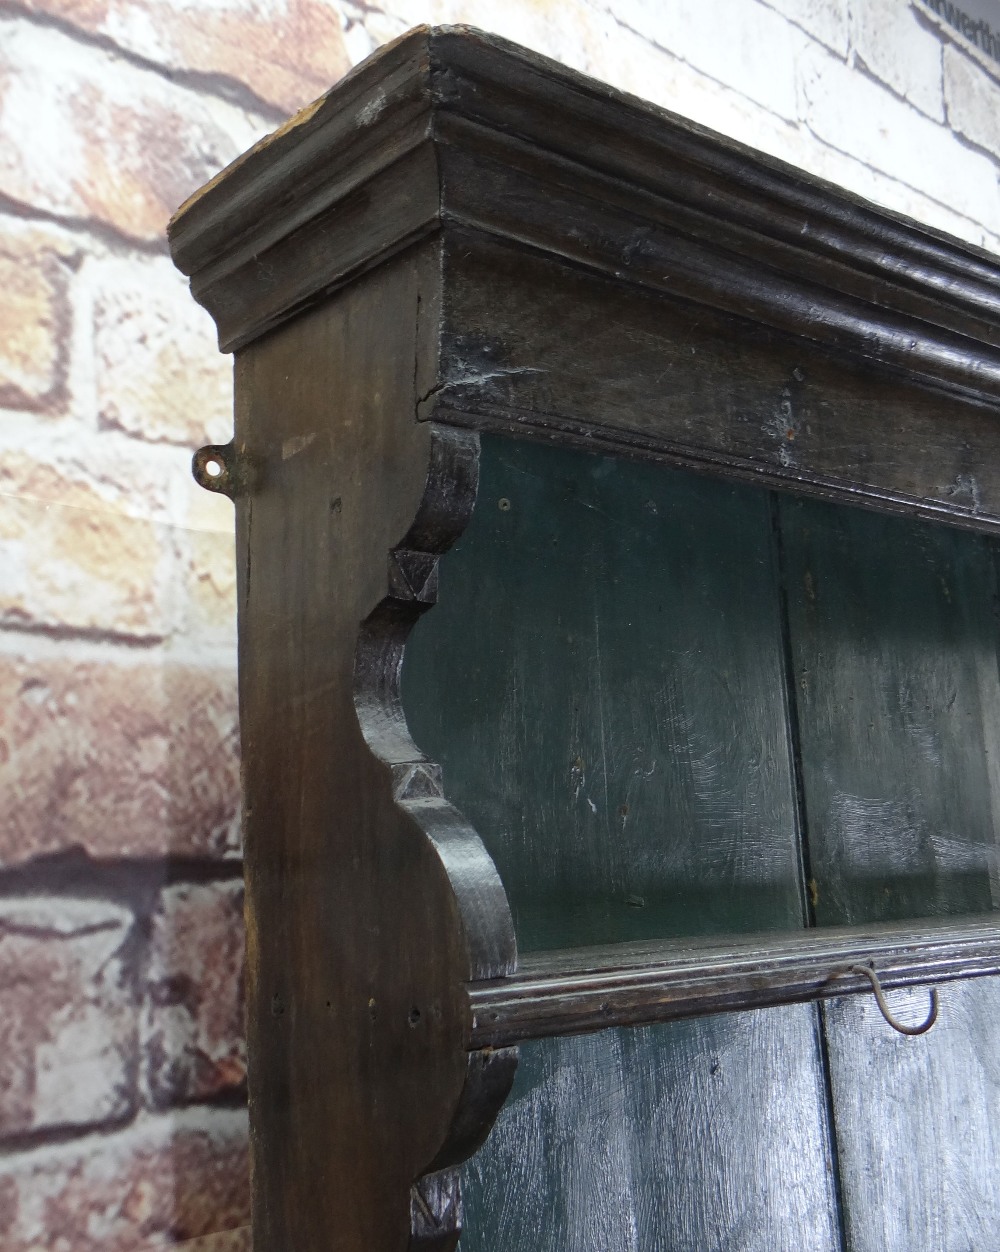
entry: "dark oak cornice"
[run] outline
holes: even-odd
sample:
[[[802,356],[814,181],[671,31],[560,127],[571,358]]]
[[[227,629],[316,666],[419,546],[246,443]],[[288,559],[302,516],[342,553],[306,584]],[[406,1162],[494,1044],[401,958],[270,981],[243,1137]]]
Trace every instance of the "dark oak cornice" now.
[[[390,45],[240,159],[179,210],[169,229],[173,258],[192,279],[193,292],[217,320],[223,350],[237,349],[356,275],[433,231],[470,227],[613,277],[754,321],[963,395],[991,402],[1000,396],[1000,264],[983,251],[881,209],[816,178],[491,36],[460,28],[421,28]]]

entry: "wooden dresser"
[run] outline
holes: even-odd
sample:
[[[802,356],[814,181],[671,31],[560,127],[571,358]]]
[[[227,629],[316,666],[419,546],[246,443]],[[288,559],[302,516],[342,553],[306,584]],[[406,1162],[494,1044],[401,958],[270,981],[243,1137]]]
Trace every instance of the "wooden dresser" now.
[[[234,498],[237,528],[255,1252],[445,1252],[462,1234],[462,1252],[995,1252],[1000,1245],[1000,979],[1000,881],[996,833],[1000,804],[1000,263],[990,256],[518,48],[470,29],[419,29],[385,48],[193,197],[171,223],[171,251],[236,361],[235,441],[195,455],[197,480]],[[902,1027],[924,1022],[931,986],[941,984],[938,1024],[912,1039],[883,1021],[873,987]]]

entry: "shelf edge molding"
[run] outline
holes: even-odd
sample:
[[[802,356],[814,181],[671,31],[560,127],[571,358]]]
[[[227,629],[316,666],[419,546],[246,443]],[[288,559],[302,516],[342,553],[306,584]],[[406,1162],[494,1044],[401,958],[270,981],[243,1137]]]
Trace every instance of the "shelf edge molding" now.
[[[817,928],[797,934],[765,934],[726,940],[676,941],[525,955],[515,975],[468,985],[470,1049],[496,1048],[536,1039],[587,1033],[611,1027],[648,1025],[719,1012],[766,1007],[871,991],[871,983],[851,966],[869,965],[885,990],[1000,974],[1000,912],[959,919],[911,921],[875,926]]]

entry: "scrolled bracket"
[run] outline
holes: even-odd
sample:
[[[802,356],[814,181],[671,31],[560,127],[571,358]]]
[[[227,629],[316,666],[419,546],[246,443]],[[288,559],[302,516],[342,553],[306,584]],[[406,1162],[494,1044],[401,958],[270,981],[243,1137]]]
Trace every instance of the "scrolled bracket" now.
[[[516,947],[509,903],[492,859],[468,820],[448,800],[439,764],[427,759],[410,737],[401,700],[400,687],[406,641],[415,624],[438,600],[438,560],[463,532],[472,514],[477,493],[479,448],[475,433],[431,424],[425,486],[416,513],[403,536],[387,551],[384,596],[363,622],[356,644],[354,671],[354,704],[361,730],[371,754],[387,768],[392,801],[409,828],[422,837],[437,866],[453,917],[452,932],[461,954],[451,969],[452,987],[439,987],[435,994],[444,1001],[456,992],[464,1002],[464,982],[501,977],[516,967]],[[461,1233],[462,1211],[458,1166],[482,1145],[510,1091],[519,1055],[514,1047],[468,1050],[468,1037],[450,1036],[451,1055],[443,1060],[455,1076],[462,1075],[461,1087],[449,1097],[450,1119],[433,1155],[411,1187],[411,1252],[452,1252]],[[430,998],[430,985],[417,994]],[[410,942],[422,941],[415,932]]]

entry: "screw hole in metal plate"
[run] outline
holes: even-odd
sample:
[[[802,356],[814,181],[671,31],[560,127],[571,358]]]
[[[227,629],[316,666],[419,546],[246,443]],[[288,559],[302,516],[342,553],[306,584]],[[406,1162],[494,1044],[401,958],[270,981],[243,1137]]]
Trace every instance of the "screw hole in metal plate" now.
[[[232,469],[234,452],[232,443],[227,445],[208,445],[198,450],[194,455],[192,461],[192,473],[198,484],[207,490],[233,496],[234,486]]]

